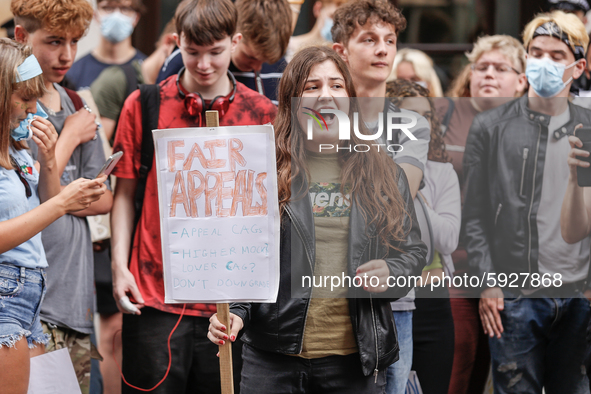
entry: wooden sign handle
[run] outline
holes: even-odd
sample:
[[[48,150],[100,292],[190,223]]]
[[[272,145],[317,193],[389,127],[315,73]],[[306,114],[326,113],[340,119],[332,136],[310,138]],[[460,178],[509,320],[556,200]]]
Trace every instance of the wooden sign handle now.
[[[221,377],[221,394],[234,394],[233,377],[232,352],[232,343],[230,340],[226,340],[224,345],[219,345],[220,379]],[[217,303],[217,313],[218,319],[227,329],[227,334],[230,335],[230,322],[229,303]],[[219,127],[219,116],[218,111],[210,111],[205,112],[206,123],[206,127]]]

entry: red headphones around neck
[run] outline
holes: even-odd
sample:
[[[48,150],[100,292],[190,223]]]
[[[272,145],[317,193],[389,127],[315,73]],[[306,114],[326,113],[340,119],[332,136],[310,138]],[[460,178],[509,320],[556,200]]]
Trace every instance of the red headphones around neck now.
[[[184,66],[177,75],[176,82],[179,94],[184,100],[184,105],[190,116],[199,117],[199,121],[200,125],[204,117],[205,111],[210,110],[217,110],[221,119],[228,111],[230,105],[233,101],[237,90],[236,79],[230,71],[226,71],[232,83],[233,87],[230,93],[225,96],[216,96],[207,107],[205,101],[199,92],[185,94],[180,85],[180,77],[185,70]]]

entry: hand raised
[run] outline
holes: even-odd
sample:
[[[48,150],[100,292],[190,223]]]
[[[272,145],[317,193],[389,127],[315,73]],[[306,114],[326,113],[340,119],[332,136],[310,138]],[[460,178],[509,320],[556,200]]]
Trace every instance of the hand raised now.
[[[78,138],[78,145],[87,142],[95,138],[97,129],[96,116],[95,114],[90,112],[84,108],[67,117],[65,121],[62,133],[62,138],[65,131],[69,136],[69,138]]]

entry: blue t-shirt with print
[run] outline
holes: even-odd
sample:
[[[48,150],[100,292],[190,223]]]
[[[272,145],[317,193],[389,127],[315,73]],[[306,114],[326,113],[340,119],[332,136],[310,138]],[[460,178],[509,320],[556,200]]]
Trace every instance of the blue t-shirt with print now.
[[[31,191],[31,196],[27,198],[25,184],[14,169],[7,169],[0,166],[0,221],[8,220],[22,215],[39,206],[40,202],[38,194],[39,173],[35,170],[33,160],[29,154],[23,150],[18,151],[10,147],[10,154],[15,160],[19,167],[19,171],[25,182],[28,184]],[[0,262],[26,268],[45,268],[48,266],[44,249],[42,243],[41,234],[39,231],[35,236],[12,249],[0,254]]]

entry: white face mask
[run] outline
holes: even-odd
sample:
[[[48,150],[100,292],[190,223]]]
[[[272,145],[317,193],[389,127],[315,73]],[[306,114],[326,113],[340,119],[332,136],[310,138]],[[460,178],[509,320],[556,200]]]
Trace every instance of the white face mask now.
[[[554,97],[564,90],[568,84],[573,80],[572,75],[565,83],[563,80],[564,71],[578,63],[578,60],[567,66],[553,61],[545,57],[541,59],[530,57],[527,58],[526,76],[529,83],[537,95],[545,98]]]
[[[131,35],[134,29],[133,22],[135,22],[133,18],[122,14],[119,10],[101,17],[101,34],[108,40],[114,43],[117,43],[123,41]]]

